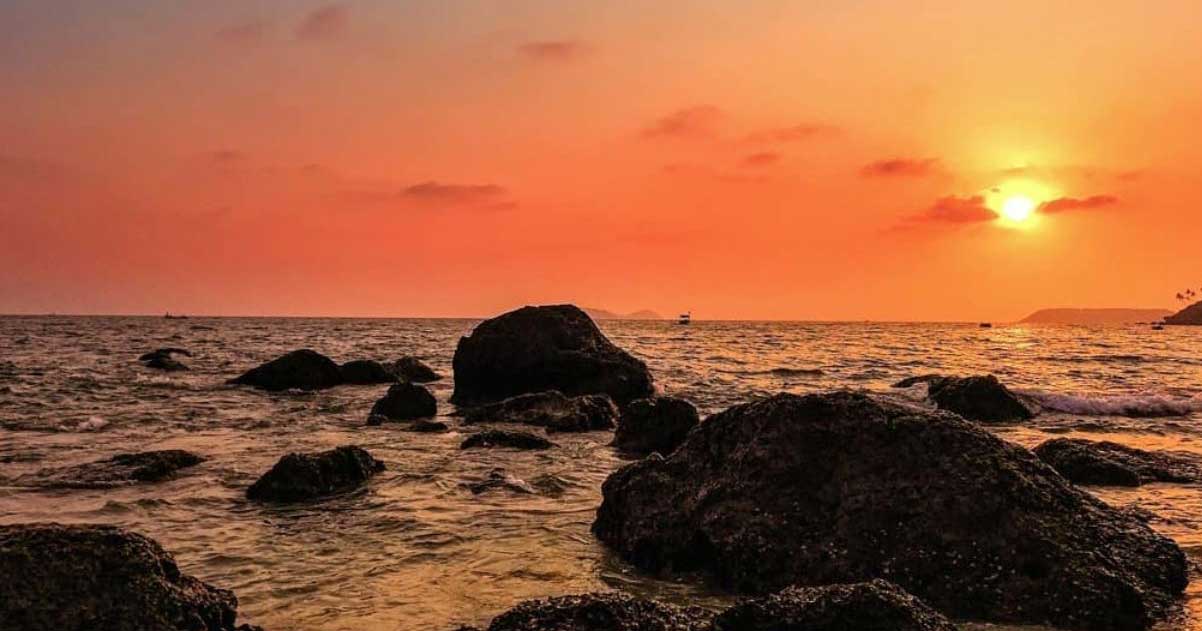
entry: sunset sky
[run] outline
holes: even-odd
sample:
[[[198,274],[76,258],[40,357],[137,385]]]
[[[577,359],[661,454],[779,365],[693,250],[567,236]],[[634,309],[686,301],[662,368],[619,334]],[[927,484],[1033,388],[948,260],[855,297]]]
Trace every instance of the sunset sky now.
[[[1174,292],[1202,285],[1202,2],[1032,1],[978,2],[818,1],[352,0],[331,4],[298,0],[4,0],[0,10],[0,312],[391,316],[485,316],[523,304],[568,302],[617,310],[693,311],[696,318],[946,320],[1008,320],[1042,307],[1175,307]]]

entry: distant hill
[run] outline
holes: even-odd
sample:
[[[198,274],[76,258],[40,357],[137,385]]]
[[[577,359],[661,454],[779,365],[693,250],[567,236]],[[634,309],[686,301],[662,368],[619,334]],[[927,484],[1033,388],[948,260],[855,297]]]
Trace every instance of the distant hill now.
[[[1180,311],[1165,318],[1166,324],[1179,325],[1202,325],[1202,301],[1191,305]]]
[[[1096,308],[1085,308],[1081,309],[1065,308],[1055,308],[1036,311],[1019,322],[1024,323],[1059,324],[1082,324],[1086,325],[1101,324],[1122,324],[1158,321],[1173,313],[1165,309]]]
[[[594,320],[659,320],[664,318],[661,315],[653,311],[647,310],[642,310],[624,314],[597,308],[590,308],[586,307],[582,309]]]

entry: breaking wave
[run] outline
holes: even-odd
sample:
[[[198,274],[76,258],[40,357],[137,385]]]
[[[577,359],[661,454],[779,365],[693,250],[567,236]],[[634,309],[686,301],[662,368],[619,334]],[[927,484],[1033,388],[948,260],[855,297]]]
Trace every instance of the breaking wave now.
[[[1181,397],[1159,394],[1100,396],[1083,396],[1027,390],[1018,390],[1019,394],[1033,401],[1046,411],[1093,416],[1123,416],[1137,418],[1146,418],[1184,416],[1197,412],[1202,412],[1202,397]]]

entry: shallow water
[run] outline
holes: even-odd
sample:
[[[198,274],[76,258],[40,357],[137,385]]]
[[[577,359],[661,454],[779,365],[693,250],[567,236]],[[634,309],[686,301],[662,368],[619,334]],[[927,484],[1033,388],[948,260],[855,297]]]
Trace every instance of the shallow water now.
[[[623,462],[607,445],[609,433],[555,436],[560,448],[542,452],[457,449],[462,434],[414,434],[392,427],[362,427],[367,411],[386,386],[342,387],[314,394],[268,394],[223,385],[224,380],[289,350],[309,346],[341,361],[418,355],[447,377],[456,341],[476,324],[469,320],[424,320],[0,317],[0,523],[53,520],[120,524],[153,537],[174,553],[185,571],[238,593],[243,619],[275,631],[450,629],[455,623],[480,623],[524,598],[612,588],[675,601],[719,605],[728,599],[685,577],[671,582],[644,577],[607,553],[588,532],[604,478]],[[1034,422],[998,433],[1028,447],[1062,434],[1112,440],[1140,447],[1202,452],[1202,330],[1176,328],[1155,332],[1144,326],[1089,328],[907,324],[723,323],[603,322],[601,326],[615,342],[648,362],[663,392],[692,399],[706,414],[764,394],[858,388],[918,401],[923,389],[889,389],[896,380],[921,373],[993,373],[1046,410]],[[326,448],[347,443],[363,445],[389,469],[355,494],[301,507],[263,507],[244,500],[244,489],[286,452]],[[211,458],[188,474],[166,483],[106,490],[47,490],[22,486],[22,477],[45,467],[81,463],[127,450],[186,448]],[[1092,489],[1107,502],[1140,505],[1158,515],[1151,526],[1176,539],[1194,559],[1202,559],[1202,488],[1158,483],[1134,489]],[[524,481],[550,473],[567,487],[558,496],[493,492],[475,496],[463,486],[499,466]],[[164,345],[191,349],[190,372],[165,374],[141,367],[136,356]],[[1202,582],[1197,575],[1180,618],[1161,625],[1167,630],[1202,629]],[[450,378],[431,385],[445,415],[452,384]]]

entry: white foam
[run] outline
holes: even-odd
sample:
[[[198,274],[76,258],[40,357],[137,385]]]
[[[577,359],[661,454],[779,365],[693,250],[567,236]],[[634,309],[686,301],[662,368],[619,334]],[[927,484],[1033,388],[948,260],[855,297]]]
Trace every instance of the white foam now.
[[[1081,396],[1032,390],[1016,390],[1019,394],[1032,400],[1046,411],[1050,411],[1091,416],[1123,416],[1140,418],[1186,416],[1196,412],[1202,412],[1202,397],[1177,397],[1160,394],[1125,395],[1109,396]]]
[[[85,432],[98,431],[107,426],[110,423],[102,417],[93,415],[86,420],[79,423],[73,428],[63,428],[69,431],[78,431]]]

